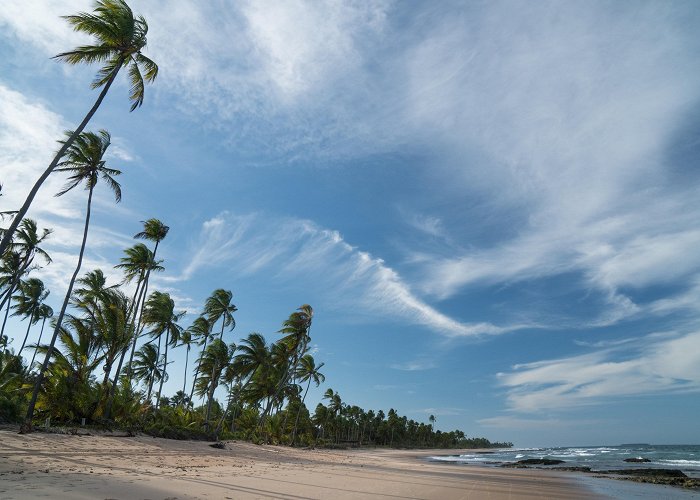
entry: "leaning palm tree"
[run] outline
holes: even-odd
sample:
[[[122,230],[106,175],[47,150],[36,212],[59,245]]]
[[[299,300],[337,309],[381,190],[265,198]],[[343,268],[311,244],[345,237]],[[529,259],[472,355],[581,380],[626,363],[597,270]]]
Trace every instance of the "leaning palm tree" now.
[[[148,25],[142,16],[135,16],[129,6],[122,0],[96,0],[94,13],[81,13],[64,17],[74,30],[93,36],[96,42],[92,45],[80,46],[71,51],[58,54],[55,58],[71,64],[88,63],[103,63],[91,85],[93,89],[103,87],[95,103],[75,130],[66,139],[48,167],[34,185],[23,205],[17,212],[9,228],[4,232],[0,245],[0,255],[4,254],[19,223],[23,219],[42,184],[55,169],[85,128],[99,107],[120,70],[126,67],[131,85],[129,97],[131,102],[131,112],[143,104],[145,88],[144,80],[152,83],[158,75],[158,67],[153,61],[141,53],[147,42]]]
[[[139,325],[135,321],[139,314],[139,307],[146,295],[147,281],[151,270],[160,271],[164,269],[160,264],[154,260],[154,254],[141,242],[124,251],[126,256],[121,258],[121,263],[114,266],[124,270],[124,283],[129,283],[136,279],[136,288],[127,312],[127,322],[133,332],[129,362],[127,366],[131,365],[139,335]],[[113,379],[105,411],[105,418],[109,419],[117,385],[126,354],[129,349],[128,344],[122,351]],[[130,386],[132,375],[129,370],[127,378]]]
[[[166,334],[163,367],[163,373],[166,373],[169,346],[175,346],[179,342],[182,329],[177,323],[185,314],[185,312],[175,313],[175,305],[173,300],[169,294],[156,291],[149,298],[146,303],[144,310],[144,323],[151,328],[151,334],[160,338],[164,332]],[[156,400],[156,409],[159,407],[164,380],[161,378]]]
[[[186,347],[186,356],[184,372],[183,377],[183,388],[181,392],[183,397],[187,398],[186,388],[187,382],[187,374],[189,355],[191,347],[195,340],[192,334],[192,330],[189,328],[182,331],[180,337],[180,345]]]
[[[150,401],[152,386],[156,382],[168,376],[160,370],[159,355],[156,346],[151,343],[146,343],[137,351],[133,362],[130,371],[135,379],[143,382],[148,389],[146,401]]]
[[[114,194],[116,202],[121,201],[121,187],[114,177],[122,173],[119,170],[108,168],[103,158],[110,144],[110,134],[102,129],[99,133],[85,132],[79,135],[67,150],[65,159],[60,163],[57,171],[70,173],[66,186],[56,196],[61,196],[84,182],[88,195],[83,237],[76,267],[69,284],[67,292],[57,319],[53,335],[43,363],[36,380],[32,396],[28,408],[23,428],[24,432],[31,432],[31,423],[37,398],[43,381],[43,376],[50,359],[52,350],[60,331],[63,318],[70,299],[75,282],[80,271],[87,240],[90,220],[93,193],[99,179],[103,179]]]
[[[138,317],[135,329],[135,341],[141,336],[141,327],[143,311],[148,291],[151,270],[160,271],[164,269],[160,264],[162,261],[155,261],[156,256],[159,244],[167,235],[169,231],[169,227],[157,219],[152,218],[141,222],[144,226],[144,230],[136,234],[134,237],[140,239],[144,239],[155,242],[154,248],[150,256],[150,261],[147,265],[145,274],[142,281],[142,289],[140,293],[141,299],[136,302],[134,313],[134,318]],[[129,366],[133,358],[136,343],[133,343],[129,362]],[[129,379],[132,374],[129,373]]]
[[[205,316],[200,316],[194,320],[193,324],[189,328],[191,335],[197,338],[202,347],[201,351],[203,354],[206,350],[211,333],[212,325]],[[195,387],[197,383],[197,379],[201,369],[201,357],[200,355],[193,379],[192,388],[189,396],[191,401],[195,391]]]
[[[51,318],[54,314],[53,309],[47,304],[41,304],[37,310],[36,315],[37,318],[42,320],[42,326],[41,324],[40,334],[36,346],[40,345],[43,334],[45,324],[46,320]],[[32,358],[29,364],[30,370],[33,365],[38,350],[39,349],[35,348],[33,353]]]
[[[317,367],[314,359],[310,354],[306,354],[301,359],[296,371],[296,378],[302,382],[308,381],[306,389],[297,412],[292,436],[291,445],[294,446],[298,423],[302,407],[304,406],[304,402],[312,381],[313,381],[317,388],[321,383],[325,381],[325,377],[319,370],[325,365],[321,362]]]
[[[235,327],[235,321],[232,313],[237,311],[237,307],[231,303],[232,297],[232,293],[230,290],[218,289],[205,301],[204,312],[212,326],[220,319],[222,320],[221,329],[219,339],[222,340],[224,330],[227,326],[232,331]]]
[[[0,308],[10,301],[12,294],[16,291],[21,278],[38,266],[34,265],[35,256],[41,257],[47,264],[52,262],[50,256],[39,246],[53,231],[49,229],[45,229],[40,233],[36,222],[31,219],[24,219],[16,233],[15,237],[11,243],[9,251],[3,255],[3,261],[0,270],[0,287],[3,291],[0,295]]]
[[[20,283],[19,289],[20,293],[13,297],[15,304],[13,307],[16,311],[12,315],[21,315],[28,319],[28,324],[23,341],[17,355],[20,355],[26,344],[29,334],[31,326],[37,323],[39,319],[38,310],[49,293],[44,284],[39,278],[30,278]]]
[[[205,431],[209,431],[211,411],[215,391],[219,384],[223,379],[225,367],[229,365],[233,357],[236,347],[233,343],[229,347],[222,341],[218,339],[214,339],[204,352],[202,352],[200,359],[200,365],[202,368],[202,374],[197,382],[196,394],[199,396],[207,395],[208,400],[205,421]]]

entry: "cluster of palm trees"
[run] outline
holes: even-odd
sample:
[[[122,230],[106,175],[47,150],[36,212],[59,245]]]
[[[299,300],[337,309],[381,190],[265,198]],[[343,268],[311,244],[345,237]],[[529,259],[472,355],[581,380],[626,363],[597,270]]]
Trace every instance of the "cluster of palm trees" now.
[[[135,237],[152,243],[152,248],[140,242],[127,249],[116,268],[124,272],[121,283],[109,284],[103,270],[96,269],[80,275],[90,227],[92,202],[98,182],[110,189],[116,202],[121,200],[120,170],[107,165],[105,157],[112,140],[107,130],[85,131],[121,70],[125,68],[130,84],[131,112],[144,104],[145,83],[155,81],[159,67],[142,53],[149,27],[143,17],[135,15],[124,0],[96,0],[94,11],[64,17],[74,30],[93,36],[94,42],[54,56],[68,64],[101,63],[91,87],[102,91],[79,125],[58,142],[61,146],[18,210],[0,210],[0,218],[12,220],[7,228],[0,230],[0,348],[0,421],[18,421],[24,413],[22,432],[30,432],[34,421],[46,418],[69,425],[97,423],[143,429],[155,435],[242,437],[259,441],[297,443],[347,443],[416,446],[464,444],[464,434],[433,432],[434,417],[428,425],[400,417],[391,409],[386,420],[383,413],[343,404],[337,392],[327,391],[328,406],[319,403],[312,417],[304,404],[312,383],[318,386],[326,379],[309,350],[313,308],[304,304],[283,322],[279,339],[270,343],[256,331],[234,343],[223,339],[226,332],[235,329],[233,293],[219,288],[205,300],[203,311],[186,329],[181,324],[185,315],[167,292],[150,290],[152,274],[165,270],[156,253],[170,228],[157,219],[148,219]],[[39,190],[50,175],[66,175],[66,184],[55,196],[61,196],[81,185],[87,192],[83,233],[77,260],[57,316],[45,302],[49,294],[43,282],[30,274],[52,260],[41,247],[52,231],[41,228],[26,215]],[[168,399],[162,390],[170,372],[169,351],[174,348],[185,348],[183,389]],[[9,349],[5,328],[10,312],[28,322],[19,351]],[[190,354],[193,347],[199,347],[189,390]],[[36,342],[29,342],[32,326],[42,323]],[[42,341],[47,319],[53,332],[47,344]],[[226,396],[223,406],[214,396],[223,385]],[[23,356],[27,349],[33,351],[29,363]],[[195,407],[193,397],[198,396],[202,404]]]
[[[317,428],[319,434],[328,445],[345,446],[384,446],[406,448],[501,448],[514,446],[509,442],[492,442],[487,439],[478,437],[468,438],[463,431],[457,430],[446,432],[433,429],[436,419],[434,415],[429,415],[427,424],[399,415],[394,409],[390,409],[386,415],[383,411],[365,410],[355,405],[348,405],[343,402],[339,394],[328,388],[323,397],[327,404],[319,403],[311,420]]]

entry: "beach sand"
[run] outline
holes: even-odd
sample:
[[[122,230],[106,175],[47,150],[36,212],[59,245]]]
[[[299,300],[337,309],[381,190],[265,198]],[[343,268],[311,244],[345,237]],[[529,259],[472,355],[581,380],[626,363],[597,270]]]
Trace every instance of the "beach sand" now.
[[[146,437],[79,436],[39,433],[20,435],[14,430],[0,430],[0,499],[48,498],[53,499],[185,499],[200,498],[223,499],[275,498],[284,499],[347,499],[370,498],[445,499],[532,499],[539,498],[584,499],[599,498],[572,475],[538,470],[510,470],[470,467],[428,462],[423,458],[432,454],[446,454],[447,450],[419,451],[372,449],[340,451],[291,449],[286,447],[261,446],[235,441],[226,442],[226,449],[214,449],[206,442],[176,441]]]

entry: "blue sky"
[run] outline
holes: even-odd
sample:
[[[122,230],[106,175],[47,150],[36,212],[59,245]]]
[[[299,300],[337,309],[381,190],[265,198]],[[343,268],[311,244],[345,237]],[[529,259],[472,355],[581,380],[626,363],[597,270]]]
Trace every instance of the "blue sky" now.
[[[697,416],[700,412],[700,222],[699,187],[700,9],[696,2],[192,2],[134,1],[130,5],[150,22],[147,53],[161,66],[140,110],[128,113],[127,82],[120,78],[88,128],[112,132],[111,165],[122,170],[123,202],[116,207],[105,190],[98,194],[84,270],[101,267],[117,282],[119,274],[112,269],[144,219],[157,216],[172,228],[161,247],[166,269],[155,286],[172,294],[191,322],[212,289],[231,288],[239,311],[231,342],[256,330],[273,340],[282,321],[299,305],[309,302],[316,312],[312,333],[316,360],[325,362],[326,384],[311,396],[312,406],[328,386],[338,391],[345,402],[375,409],[392,408],[422,422],[435,413],[438,427],[530,446],[648,442],[665,443],[700,442]],[[50,159],[63,130],[75,126],[97,96],[89,87],[95,67],[67,67],[49,58],[89,40],[72,32],[58,16],[90,9],[90,1],[9,1],[0,12],[0,159],[4,209],[17,206]],[[83,216],[84,192],[53,198],[63,181],[57,176],[46,184],[29,214],[56,231],[47,245],[55,263],[36,273],[48,283],[54,305],[60,300],[75,262]],[[176,351],[167,393],[181,387],[185,353]]]

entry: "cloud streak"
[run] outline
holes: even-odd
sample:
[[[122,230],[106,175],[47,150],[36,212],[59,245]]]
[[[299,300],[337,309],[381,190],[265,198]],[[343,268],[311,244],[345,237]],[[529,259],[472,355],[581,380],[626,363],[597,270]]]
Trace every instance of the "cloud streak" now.
[[[700,332],[695,330],[687,333],[651,334],[640,338],[635,342],[619,342],[610,347],[570,357],[540,361],[514,366],[511,371],[498,374],[499,384],[507,390],[507,405],[510,410],[521,413],[533,413],[566,410],[583,406],[603,404],[617,398],[665,394],[700,393],[700,353],[696,348],[700,341]]]
[[[361,308],[376,315],[389,315],[407,322],[424,326],[448,337],[466,337],[501,334],[529,326],[525,325],[498,326],[487,322],[477,323],[464,323],[442,313],[413,293],[410,287],[397,272],[381,260],[348,244],[337,231],[322,228],[307,220],[271,217],[261,214],[236,215],[224,212],[204,222],[192,256],[181,275],[173,280],[186,280],[206,269],[228,269],[237,276],[268,275],[287,282],[303,283],[327,298],[332,297],[327,306],[335,307],[339,304]]]

